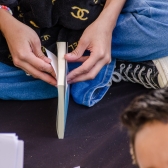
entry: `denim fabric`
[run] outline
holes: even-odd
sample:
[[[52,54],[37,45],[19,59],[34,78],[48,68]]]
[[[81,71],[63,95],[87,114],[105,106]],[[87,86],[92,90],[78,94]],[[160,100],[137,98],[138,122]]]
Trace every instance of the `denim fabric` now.
[[[116,27],[114,30],[112,40],[112,62],[108,65],[104,66],[94,80],[91,80],[72,84],[71,89],[71,93],[73,98],[77,103],[91,107],[92,106],[103,98],[103,97],[108,90],[110,86],[112,76],[115,65],[116,59],[122,59],[130,61],[140,61],[151,60],[163,57],[168,55],[168,1],[162,0],[127,0],[125,5],[118,19]],[[57,95],[57,91],[54,87],[50,86],[44,82],[26,76],[24,72],[20,70],[12,69],[6,67],[2,64],[0,64],[0,98],[5,99],[19,99],[23,100],[34,99],[40,99],[51,98]],[[75,68],[76,64],[70,64],[70,69]]]
[[[137,62],[138,61],[142,61],[151,60],[163,57],[168,55],[168,1],[162,0],[138,0],[140,1],[132,0],[127,0],[125,5],[118,19],[116,27],[113,32],[112,43],[112,61],[109,65],[104,67],[99,73],[95,79],[91,81],[80,82],[72,85],[72,95],[74,99],[77,103],[82,104],[88,106],[92,106],[100,100],[101,100],[104,95],[107,91],[110,86],[109,84],[111,81],[111,75],[114,69],[116,59],[120,59],[125,60]]]
[[[82,82],[77,82],[79,83],[72,84],[71,89],[71,93],[73,98],[77,103],[85,105],[90,107],[92,106],[100,100],[102,99],[102,98],[108,90],[111,84],[112,74],[112,73],[114,69],[115,61],[114,59],[111,63],[103,67],[101,71],[99,73],[94,80],[90,80]],[[70,69],[72,68],[71,66]]]
[[[117,25],[113,33],[112,50],[112,54],[113,58],[131,61],[142,61],[155,59],[166,56],[168,55],[168,1],[162,0],[141,0],[137,1],[131,0],[127,0],[124,8],[118,20]]]
[[[7,64],[0,63],[0,99],[7,100],[13,100],[11,99],[18,100],[32,100],[45,99],[57,97],[57,91],[56,87],[54,87],[40,80],[34,79],[34,78],[30,76],[26,76],[25,72],[17,68],[11,66],[5,65]]]

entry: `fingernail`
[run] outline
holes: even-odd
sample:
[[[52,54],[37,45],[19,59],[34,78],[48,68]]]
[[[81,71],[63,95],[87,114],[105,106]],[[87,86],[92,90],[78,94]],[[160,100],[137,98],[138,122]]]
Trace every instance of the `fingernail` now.
[[[67,83],[68,83],[72,80],[70,78],[67,78]]]
[[[48,59],[49,63],[51,63],[51,59],[49,57]]]
[[[71,80],[67,75],[67,81],[70,81]]]
[[[70,81],[67,81],[68,84],[71,84],[72,83],[71,79]]]
[[[67,54],[65,55],[69,57],[73,55],[71,53],[67,53]]]

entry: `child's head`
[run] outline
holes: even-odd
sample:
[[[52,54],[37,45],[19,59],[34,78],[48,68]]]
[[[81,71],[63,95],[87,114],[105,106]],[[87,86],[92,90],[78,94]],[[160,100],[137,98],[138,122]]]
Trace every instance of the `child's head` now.
[[[124,126],[126,126],[128,130],[130,138],[131,152],[134,162],[138,164],[140,168],[168,168],[168,89],[161,89],[159,90],[155,90],[148,94],[140,96],[134,99],[121,116],[121,120]]]

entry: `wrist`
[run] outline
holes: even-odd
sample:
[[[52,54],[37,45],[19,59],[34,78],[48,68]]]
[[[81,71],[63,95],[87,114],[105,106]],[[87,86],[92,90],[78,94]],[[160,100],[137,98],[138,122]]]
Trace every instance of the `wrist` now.
[[[99,16],[99,17],[101,20],[106,22],[106,26],[107,25],[112,29],[114,29],[116,25],[118,18],[124,5],[126,1],[127,0],[106,0],[106,3],[103,10]]]
[[[3,5],[0,5],[0,9],[2,9],[8,11],[12,16],[13,14],[12,10],[8,7]]]
[[[3,8],[1,4],[0,7],[0,19],[1,17],[0,22],[0,31],[2,31],[2,27],[6,27],[2,25],[6,25],[4,24],[8,21],[9,17],[12,17],[12,14],[10,9],[6,7],[4,9],[4,5]]]
[[[105,28],[108,28],[112,30],[115,28],[118,17],[115,17],[113,14],[109,13],[110,12],[106,9],[103,9],[103,10],[99,16],[98,19],[101,23],[103,25],[104,25]]]
[[[1,17],[0,22],[0,31],[4,32],[2,31],[4,31],[6,26],[7,26],[7,23],[10,23],[10,18],[14,18],[13,17],[8,11],[1,9],[0,10],[0,19]]]

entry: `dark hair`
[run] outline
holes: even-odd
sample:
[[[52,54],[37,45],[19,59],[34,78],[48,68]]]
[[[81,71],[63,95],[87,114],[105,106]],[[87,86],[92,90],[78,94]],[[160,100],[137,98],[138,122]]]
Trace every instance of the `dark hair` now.
[[[128,131],[130,138],[130,144],[133,149],[132,154],[135,154],[134,145],[135,138],[136,134],[143,126],[145,124],[149,122],[156,121],[154,120],[159,121],[164,123],[168,123],[168,88],[164,88],[162,89],[154,90],[147,94],[142,95],[135,98],[125,110],[122,114],[121,117],[121,121],[124,126],[128,129]],[[135,160],[135,155],[133,157]]]

